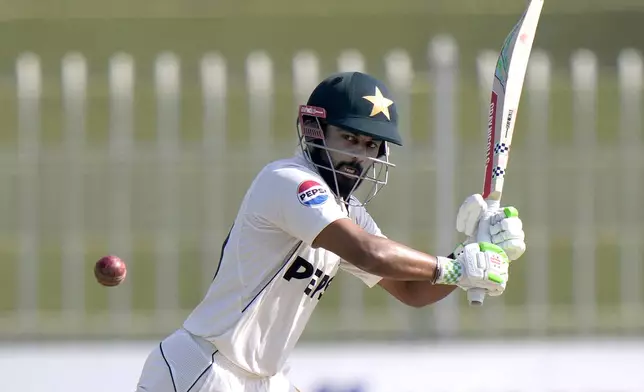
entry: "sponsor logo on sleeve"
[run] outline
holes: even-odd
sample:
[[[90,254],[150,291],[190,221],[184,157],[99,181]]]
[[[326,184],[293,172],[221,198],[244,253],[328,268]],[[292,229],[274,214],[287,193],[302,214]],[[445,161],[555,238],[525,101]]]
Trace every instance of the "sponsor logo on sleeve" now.
[[[299,202],[305,206],[310,207],[316,207],[321,205],[325,203],[329,198],[328,190],[318,182],[313,180],[306,180],[299,184],[297,191],[298,193],[298,198]]]

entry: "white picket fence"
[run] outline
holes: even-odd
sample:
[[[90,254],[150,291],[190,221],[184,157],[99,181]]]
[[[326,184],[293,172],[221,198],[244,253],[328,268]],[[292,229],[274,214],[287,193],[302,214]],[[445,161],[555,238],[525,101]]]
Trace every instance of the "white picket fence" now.
[[[602,206],[597,204],[598,175],[609,165],[620,186],[614,192],[618,215],[615,219],[620,252],[611,261],[620,271],[620,309],[615,309],[617,319],[634,324],[641,323],[642,295],[641,265],[643,232],[637,213],[642,187],[642,54],[624,48],[616,62],[620,88],[620,123],[615,125],[615,143],[605,148],[598,148],[596,112],[599,71],[595,54],[583,49],[571,54],[570,67],[573,95],[574,149],[560,149],[548,139],[551,92],[556,80],[548,53],[535,49],[525,86],[521,117],[527,117],[527,146],[514,153],[508,187],[519,183],[530,201],[522,204],[529,228],[525,310],[528,328],[538,334],[547,328],[550,264],[549,244],[556,235],[547,227],[552,208],[574,209],[572,263],[572,305],[565,312],[574,312],[574,326],[579,333],[591,330],[598,323],[595,264],[599,263],[595,250]],[[228,109],[228,72],[226,59],[217,53],[205,53],[200,65],[203,111],[203,138],[197,150],[181,144],[180,107],[182,79],[181,61],[174,53],[162,53],[156,58],[154,79],[158,108],[156,145],[152,151],[134,142],[135,121],[136,59],[126,53],[115,53],[109,61],[109,143],[104,163],[109,204],[108,239],[110,250],[132,261],[133,207],[133,179],[143,178],[135,173],[138,161],[151,162],[145,175],[157,180],[150,212],[159,218],[155,233],[157,274],[155,330],[172,330],[180,320],[172,311],[185,312],[179,305],[178,253],[181,228],[176,222],[182,213],[178,199],[183,185],[179,174],[188,159],[207,204],[195,208],[203,218],[201,237],[204,271],[211,271],[221,245],[212,238],[222,238],[230,223],[223,220],[226,209],[238,206],[222,200],[227,169],[255,172],[260,164],[294,148],[294,143],[286,147],[274,141],[268,120],[274,116],[275,73],[271,57],[263,51],[249,53],[246,63],[246,80],[249,109],[249,144],[242,150],[241,169],[230,163],[232,149],[226,139]],[[39,163],[49,151],[40,141],[48,126],[40,121],[44,70],[37,54],[25,53],[16,60],[18,119],[18,152],[3,152],[4,162],[15,159],[18,189],[17,224],[13,229],[19,234],[18,287],[16,309],[5,316],[18,320],[8,333],[48,330],[38,324],[39,272],[46,261],[39,258],[41,215],[39,197],[60,197],[63,272],[61,319],[80,333],[86,323],[84,277],[92,264],[83,256],[86,238],[84,207],[103,209],[86,191],[87,169],[89,150],[86,146],[88,63],[81,53],[70,53],[61,60],[61,76],[64,128],[62,151],[63,171],[56,174],[58,196],[43,195],[39,188],[46,173]],[[412,224],[417,215],[431,211],[435,249],[448,252],[459,239],[452,226],[464,180],[473,193],[480,188],[487,105],[497,50],[482,51],[475,65],[480,83],[481,119],[481,140],[463,142],[457,134],[459,118],[472,114],[460,112],[457,100],[460,73],[465,65],[459,63],[457,44],[449,35],[434,38],[428,47],[429,89],[433,106],[421,114],[410,109],[418,76],[406,51],[395,49],[385,56],[386,81],[394,92],[400,112],[402,137],[413,142],[394,160],[402,168],[393,174],[397,184],[384,190],[396,205],[397,214],[381,226],[394,226],[397,238],[411,238],[416,227]],[[304,100],[323,76],[315,52],[306,50],[294,55],[292,66],[295,105]],[[345,326],[368,324],[363,288],[356,280],[340,280],[334,289],[341,291],[339,318]],[[430,326],[440,336],[459,335],[463,298],[459,293],[434,306]],[[109,292],[112,325],[125,334],[131,331],[132,287],[125,285]],[[509,326],[502,321],[506,307],[503,301],[489,301],[483,320],[490,331],[502,331]],[[414,143],[409,127],[413,116],[430,116],[429,144]],[[338,70],[367,70],[367,64],[358,50],[346,50],[337,59]],[[418,173],[433,173],[428,204],[412,206]],[[416,316],[392,301],[389,315],[402,323]],[[574,183],[556,183],[552,171],[574,168]],[[470,149],[481,153],[464,163],[460,156]],[[210,276],[204,272],[202,286],[207,286]],[[597,160],[607,158],[605,166]]]

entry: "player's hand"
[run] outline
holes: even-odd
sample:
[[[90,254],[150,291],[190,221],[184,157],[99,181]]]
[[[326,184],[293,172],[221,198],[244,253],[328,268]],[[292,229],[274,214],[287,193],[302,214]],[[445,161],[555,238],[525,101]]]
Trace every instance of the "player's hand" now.
[[[467,236],[466,244],[476,241],[478,233],[479,223],[482,218],[486,219],[490,219],[489,232],[490,242],[502,248],[507,254],[509,259],[513,261],[522,256],[526,249],[525,238],[522,223],[517,209],[513,207],[508,207],[500,208],[494,211],[488,210],[487,204],[480,194],[475,194],[468,197],[461,206],[457,214],[456,225],[457,230]]]
[[[508,272],[509,260],[505,252],[499,247],[493,244],[481,242],[483,243],[474,243],[464,246],[462,251],[455,259],[443,258],[439,258],[439,273],[436,284],[445,284],[456,285],[465,290],[472,288],[480,288],[486,290],[486,294],[493,296],[501,295],[505,290],[509,276]]]
[[[490,218],[490,232],[492,243],[502,248],[508,256],[509,260],[514,261],[521,257],[524,253],[526,249],[525,236],[521,220],[517,209],[513,207],[504,207],[495,212]]]
[[[478,230],[479,222],[488,208],[486,203],[480,194],[474,194],[465,199],[458,211],[456,219],[456,227],[457,231],[466,235],[468,239],[475,238]]]

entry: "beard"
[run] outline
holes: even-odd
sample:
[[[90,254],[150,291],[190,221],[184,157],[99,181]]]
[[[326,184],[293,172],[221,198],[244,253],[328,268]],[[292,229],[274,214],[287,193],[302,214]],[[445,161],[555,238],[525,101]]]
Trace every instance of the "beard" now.
[[[336,195],[347,201],[351,193],[359,187],[363,180],[343,174],[343,170],[351,167],[355,171],[352,175],[361,177],[363,173],[363,166],[357,163],[345,161],[335,164],[331,170],[332,165],[323,149],[319,148],[315,148],[311,153],[311,158],[318,166],[320,175],[333,191],[334,188]],[[337,178],[337,190],[336,187],[336,176]]]

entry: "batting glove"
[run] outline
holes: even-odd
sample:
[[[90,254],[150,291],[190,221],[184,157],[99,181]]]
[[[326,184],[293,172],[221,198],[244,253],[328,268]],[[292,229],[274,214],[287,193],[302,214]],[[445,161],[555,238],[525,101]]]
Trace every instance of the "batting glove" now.
[[[490,220],[489,234],[492,243],[500,247],[504,250],[511,261],[516,260],[522,256],[526,249],[525,236],[522,223],[517,209],[513,207],[508,207],[500,208],[494,211],[489,211],[487,204],[480,194],[475,194],[468,197],[463,203],[459,209],[456,220],[456,229],[467,236],[467,240],[463,244],[473,243],[477,237],[480,219],[484,218]]]
[[[435,283],[439,284],[456,285],[465,290],[473,288],[480,288],[485,290],[488,295],[493,296],[501,295],[505,290],[509,276],[508,270],[509,262],[507,255],[500,247],[490,243],[481,242],[469,244],[463,247],[461,252],[455,259],[451,259],[443,257],[438,258],[439,265],[437,278]]]

